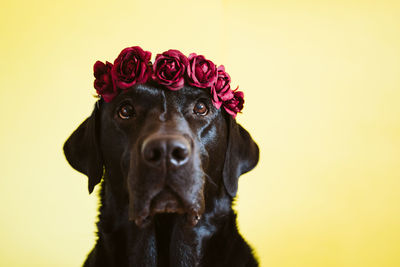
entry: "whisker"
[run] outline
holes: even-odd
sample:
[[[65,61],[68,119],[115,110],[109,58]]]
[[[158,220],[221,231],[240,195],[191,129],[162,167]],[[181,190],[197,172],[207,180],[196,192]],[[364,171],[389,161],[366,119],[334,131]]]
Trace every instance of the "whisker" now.
[[[203,174],[204,176],[209,183],[216,187],[217,187],[217,185],[208,174],[204,173]]]

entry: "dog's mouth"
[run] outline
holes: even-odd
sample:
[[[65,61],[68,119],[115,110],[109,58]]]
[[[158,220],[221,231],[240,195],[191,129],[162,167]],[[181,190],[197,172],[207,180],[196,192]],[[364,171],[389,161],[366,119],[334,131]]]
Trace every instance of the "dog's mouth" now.
[[[167,188],[158,193],[152,200],[150,206],[150,215],[153,216],[158,213],[176,213],[181,214],[185,213],[184,208],[182,202],[178,196],[171,190]]]
[[[185,207],[184,203],[180,197],[174,191],[167,187],[166,187],[154,196],[151,200],[148,207],[143,210],[138,214],[130,218],[130,219],[135,221],[136,225],[140,227],[145,227],[151,222],[153,217],[158,214],[167,214],[165,213],[184,215],[188,224],[194,226],[197,224],[201,217],[200,213],[190,208]]]

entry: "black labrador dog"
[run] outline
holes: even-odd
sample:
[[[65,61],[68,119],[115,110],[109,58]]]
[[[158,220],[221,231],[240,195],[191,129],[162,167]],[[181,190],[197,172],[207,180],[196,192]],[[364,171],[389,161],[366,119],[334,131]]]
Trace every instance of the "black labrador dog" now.
[[[178,91],[164,90],[160,87],[147,84],[140,84],[116,97],[112,102],[108,103],[101,99],[97,102],[92,113],[72,134],[64,145],[64,152],[70,166],[89,177],[89,193],[102,179],[101,204],[98,225],[98,240],[83,266],[259,266],[251,249],[238,232],[236,224],[236,216],[232,208],[232,202],[237,192],[238,177],[254,168],[258,161],[259,155],[258,147],[247,131],[243,128],[226,112],[213,106],[209,94],[199,88],[187,86]]]

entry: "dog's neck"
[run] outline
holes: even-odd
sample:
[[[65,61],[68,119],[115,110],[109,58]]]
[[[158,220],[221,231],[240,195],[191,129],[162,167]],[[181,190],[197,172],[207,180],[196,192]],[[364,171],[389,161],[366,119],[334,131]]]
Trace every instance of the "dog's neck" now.
[[[128,221],[128,192],[124,195],[116,195],[116,192],[122,192],[117,184],[113,183],[112,186],[107,181],[109,177],[105,177],[100,194],[102,206],[100,208],[98,227],[99,242],[108,239],[104,244],[114,244],[109,248],[105,248],[105,252],[109,254],[107,257],[107,261],[117,266],[181,266],[182,262],[186,262],[184,266],[197,266],[203,256],[199,253],[207,251],[206,246],[211,236],[216,234],[222,228],[227,227],[235,229],[235,215],[231,207],[232,201],[230,197],[224,192],[220,192],[217,198],[207,198],[206,206],[206,210],[198,223],[195,227],[188,225],[185,215],[171,214],[159,214],[155,216],[150,224],[144,228],[140,228],[132,221]],[[138,251],[142,252],[139,256]]]

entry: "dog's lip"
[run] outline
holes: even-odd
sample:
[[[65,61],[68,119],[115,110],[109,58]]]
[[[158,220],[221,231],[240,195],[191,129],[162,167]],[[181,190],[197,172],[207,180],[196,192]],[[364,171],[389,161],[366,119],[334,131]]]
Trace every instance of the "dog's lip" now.
[[[184,205],[183,205],[181,200],[177,194],[167,187],[159,192],[151,201],[150,208],[150,215],[154,215],[158,213],[175,213],[184,214],[185,212]]]
[[[193,227],[198,223],[201,218],[201,212],[189,207],[187,207],[182,203],[184,203],[177,193],[176,193],[168,187],[166,187],[159,192],[152,198],[148,207],[143,210],[139,215],[130,217],[130,220],[134,220],[137,226],[142,227],[149,225],[153,217],[158,214],[173,213],[180,215],[184,215],[188,224]]]

